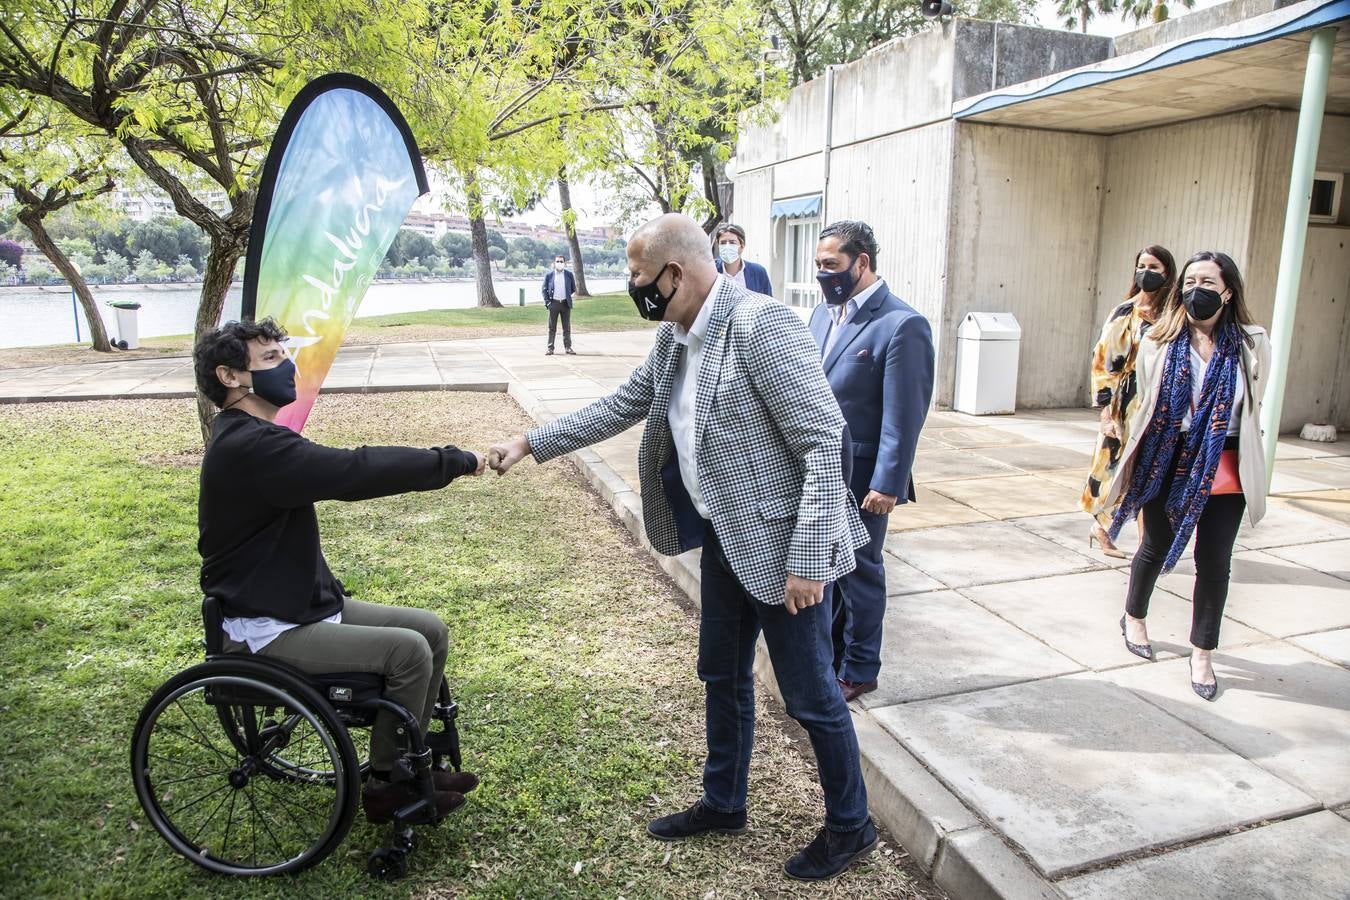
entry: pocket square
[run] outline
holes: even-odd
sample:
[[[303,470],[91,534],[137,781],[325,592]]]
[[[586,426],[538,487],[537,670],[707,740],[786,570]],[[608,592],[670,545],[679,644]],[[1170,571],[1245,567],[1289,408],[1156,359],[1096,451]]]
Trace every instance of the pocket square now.
[[[857,353],[855,357],[861,358],[870,356],[870,348],[864,348]]]

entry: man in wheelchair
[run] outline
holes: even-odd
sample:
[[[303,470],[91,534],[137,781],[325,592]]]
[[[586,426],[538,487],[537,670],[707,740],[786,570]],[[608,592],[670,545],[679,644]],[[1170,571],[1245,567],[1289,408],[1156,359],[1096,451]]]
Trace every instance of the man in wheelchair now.
[[[280,660],[308,673],[369,672],[384,677],[384,697],[409,709],[424,729],[431,722],[448,652],[448,628],[435,614],[425,610],[380,605],[352,599],[328,567],[321,548],[315,501],[332,499],[349,501],[442,488],[461,475],[481,475],[486,456],[455,448],[362,447],[351,451],[321,446],[274,422],[279,409],[296,400],[295,368],[282,345],[285,334],[270,318],[259,322],[229,322],[199,340],[193,352],[197,384],[202,393],[220,408],[201,467],[198,548],[202,558],[201,589],[222,604],[225,651]],[[383,709],[376,716],[370,739],[370,775],[362,792],[362,808],[370,822],[386,822],[421,794],[413,782],[392,777],[402,753],[399,720]],[[479,784],[472,773],[433,770],[436,810],[426,809],[427,818],[439,818],[465,803],[464,794]]]

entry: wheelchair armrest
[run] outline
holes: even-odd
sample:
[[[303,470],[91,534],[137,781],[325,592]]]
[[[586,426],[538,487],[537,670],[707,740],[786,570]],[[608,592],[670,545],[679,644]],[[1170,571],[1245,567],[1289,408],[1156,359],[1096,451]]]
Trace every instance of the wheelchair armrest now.
[[[223,614],[218,599],[210,596],[205,596],[202,603],[202,615],[204,630],[204,645],[208,656],[217,655],[223,653]]]

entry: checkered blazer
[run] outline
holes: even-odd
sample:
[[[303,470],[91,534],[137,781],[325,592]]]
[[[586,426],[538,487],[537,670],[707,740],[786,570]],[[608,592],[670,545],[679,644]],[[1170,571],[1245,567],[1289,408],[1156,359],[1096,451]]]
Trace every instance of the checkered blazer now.
[[[854,550],[869,540],[842,476],[841,445],[844,420],[821,368],[819,350],[801,319],[787,307],[718,278],[698,374],[695,418],[698,479],[715,529],[732,570],[751,595],[768,604],[782,604],[787,574],[820,581],[831,581],[855,569]],[[639,448],[639,472],[646,535],[655,550],[670,556],[684,551],[660,472],[676,455],[667,414],[676,370],[684,347],[674,340],[674,324],[661,324],[649,357],[616,392],[527,435],[535,459],[542,462],[613,436],[646,419],[647,425]]]

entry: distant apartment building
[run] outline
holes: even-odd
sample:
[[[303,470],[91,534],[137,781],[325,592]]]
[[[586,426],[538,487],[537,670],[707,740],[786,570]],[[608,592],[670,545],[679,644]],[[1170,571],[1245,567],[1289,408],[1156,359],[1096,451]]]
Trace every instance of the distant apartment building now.
[[[145,190],[117,189],[110,194],[110,205],[116,210],[134,221],[141,222],[164,217],[172,218],[178,215],[169,196],[161,191],[150,189]],[[227,193],[223,189],[195,193],[196,197],[207,204],[213,210],[223,215],[229,213],[230,207]]]
[[[438,240],[447,233],[470,234],[470,221],[466,216],[443,213],[422,213],[413,211],[406,218],[402,227],[425,235],[433,240]],[[543,241],[566,241],[566,234],[562,229],[516,221],[492,222],[487,226],[508,238],[517,237],[528,237]],[[621,236],[619,229],[607,226],[577,229],[578,240],[583,244],[598,245]]]

